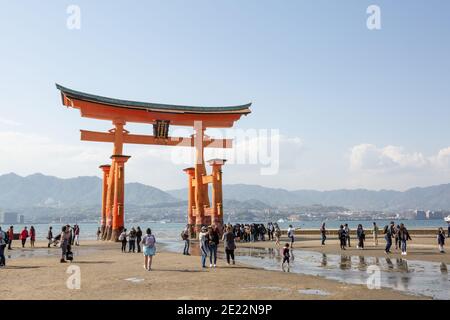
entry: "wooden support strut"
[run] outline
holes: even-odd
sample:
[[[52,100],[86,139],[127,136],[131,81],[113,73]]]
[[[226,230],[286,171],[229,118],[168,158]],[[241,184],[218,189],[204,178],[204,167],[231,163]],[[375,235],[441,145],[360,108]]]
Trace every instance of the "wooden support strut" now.
[[[103,165],[99,167],[101,168],[103,172],[102,196],[101,219],[101,229],[100,229],[102,237],[105,232],[106,226],[106,213],[107,209],[106,207],[108,188],[108,179],[110,171],[111,166],[109,165]]]

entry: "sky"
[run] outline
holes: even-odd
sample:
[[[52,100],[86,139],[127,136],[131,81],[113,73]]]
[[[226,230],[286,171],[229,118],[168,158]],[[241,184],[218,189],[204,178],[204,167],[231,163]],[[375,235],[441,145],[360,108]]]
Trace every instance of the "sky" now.
[[[112,127],[110,122],[81,118],[78,111],[63,107],[55,83],[80,91],[122,99],[185,105],[216,106],[252,103],[252,113],[237,122],[235,127],[251,137],[237,141],[234,149],[221,154],[207,152],[206,156],[256,155],[256,161],[229,161],[223,169],[225,184],[242,183],[289,189],[308,189],[327,190],[344,188],[391,189],[399,190],[450,182],[450,2],[439,0],[419,0],[275,1],[257,0],[235,1],[178,0],[152,1],[10,1],[0,0],[0,174],[12,172],[25,176],[38,172],[65,178],[87,175],[101,176],[99,165],[109,162],[112,145],[80,141],[79,129],[106,131]],[[165,190],[184,187],[188,181],[182,169],[191,165],[189,149],[126,145],[123,152],[131,157],[126,167],[126,181],[145,183]],[[377,5],[380,9],[381,30],[370,30],[367,25],[369,5]],[[127,129],[134,133],[151,134],[151,125],[127,124]],[[70,5],[79,7],[79,29],[67,27],[73,16]],[[190,134],[188,128],[171,128],[171,134]],[[211,135],[230,135],[216,130],[206,132]]]

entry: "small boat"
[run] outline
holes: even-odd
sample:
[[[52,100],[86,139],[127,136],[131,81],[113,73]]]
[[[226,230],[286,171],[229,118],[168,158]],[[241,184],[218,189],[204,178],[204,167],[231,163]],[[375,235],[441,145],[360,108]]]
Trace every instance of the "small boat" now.
[[[448,223],[450,223],[450,215],[446,217],[443,219]]]

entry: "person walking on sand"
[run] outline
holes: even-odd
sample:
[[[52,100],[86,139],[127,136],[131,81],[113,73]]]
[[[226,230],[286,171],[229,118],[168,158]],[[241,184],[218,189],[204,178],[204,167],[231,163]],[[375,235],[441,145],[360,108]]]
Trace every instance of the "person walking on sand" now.
[[[350,240],[350,229],[347,223],[344,226],[345,235],[346,239],[346,243],[348,243],[348,247],[351,247]]]
[[[230,257],[232,262],[233,266],[235,263],[235,259],[234,252],[236,248],[235,239],[235,237],[230,226],[228,226],[225,233],[223,235],[222,239],[224,242],[225,252],[226,254],[227,264],[230,265]]]
[[[52,226],[50,226],[48,232],[47,237],[48,243],[48,247],[49,249],[53,240],[53,237]]]
[[[29,235],[26,225],[23,230],[22,230],[20,234],[20,238],[22,243],[22,248],[24,248],[25,247],[26,241],[29,236]]]
[[[357,228],[357,233],[358,243],[357,248],[364,250],[365,232],[363,228],[362,224],[359,224]]]
[[[74,241],[76,246],[79,246],[79,240],[80,232],[80,228],[78,224],[76,226],[75,224],[74,231],[74,237],[75,237]]]
[[[295,241],[295,230],[292,225],[289,225],[289,227],[287,231],[288,238],[291,240],[290,245],[291,249],[292,248]]]
[[[441,226],[438,230],[438,232],[437,239],[440,253],[446,253],[444,252],[445,238],[445,233],[442,227]]]
[[[7,232],[4,232],[0,226],[0,267],[5,267],[6,265],[6,261],[4,253],[6,247],[9,242]]]
[[[36,235],[35,229],[33,225],[32,227],[31,225],[29,234],[30,238],[30,245],[33,249],[35,243]]]
[[[62,255],[61,256],[60,263],[66,263],[66,253],[70,251],[71,243],[71,235],[70,228],[67,226],[63,226],[60,238],[60,243],[61,251]]]
[[[342,226],[341,224],[340,227],[338,231],[338,238],[340,242],[340,249],[342,250],[346,250],[346,235],[343,224]]]
[[[326,222],[322,223],[322,225],[320,229],[321,237],[321,244],[324,245],[325,245],[326,237],[326,230],[325,223]]]
[[[386,244],[385,252],[388,254],[391,253],[390,249],[392,245],[392,237],[393,237],[395,233],[394,226],[395,224],[392,220],[389,226],[385,226],[384,231],[385,236]]]
[[[379,229],[376,223],[377,222],[373,222],[373,234],[374,246],[378,246],[378,235]]]
[[[282,233],[280,228],[277,223],[275,226],[275,242],[276,246],[280,246],[280,240]]]
[[[214,267],[215,268],[216,268],[217,258],[217,251],[219,243],[219,235],[215,227],[216,226],[212,226],[208,228],[208,235],[207,235],[209,250],[210,256],[209,254],[210,262],[210,268]]]
[[[140,227],[141,226],[138,226],[136,232],[136,236],[137,252],[140,253],[141,251],[141,247],[142,235],[142,231]]]
[[[206,260],[209,249],[208,242],[208,237],[207,228],[204,226],[203,226],[199,234],[199,243],[201,255],[201,258],[202,268],[206,268]]]
[[[285,267],[285,263],[287,263],[287,270],[289,273],[290,267],[290,252],[289,243],[286,243],[284,247],[283,246],[282,254],[283,258],[281,266],[283,272],[286,272]]]
[[[150,228],[147,228],[146,233],[142,240],[144,259],[144,268],[149,271],[151,271],[151,269],[153,257],[156,253],[156,240],[154,236],[152,233]]]
[[[97,238],[97,241],[100,240],[101,233],[101,229],[99,226],[96,234]]]
[[[189,251],[190,247],[189,230],[189,224],[187,224],[185,228],[183,230],[181,234],[181,237],[184,242],[183,256],[184,255],[190,255]]]
[[[400,229],[400,225],[397,225],[394,230],[394,234],[395,248],[397,250],[401,247],[399,233]]]
[[[401,243],[401,254],[403,255],[407,255],[407,242],[408,240],[412,240],[408,231],[402,222],[399,227],[398,236]]]
[[[136,231],[134,227],[133,226],[129,233],[129,251],[127,252],[133,252],[134,254],[135,250],[136,236]]]
[[[121,243],[121,252],[124,253],[126,252],[127,238],[127,230],[125,227],[119,236],[119,239],[118,239]]]
[[[8,234],[8,250],[13,250],[12,247],[12,242],[14,239],[14,227],[12,226],[11,225],[7,232]]]

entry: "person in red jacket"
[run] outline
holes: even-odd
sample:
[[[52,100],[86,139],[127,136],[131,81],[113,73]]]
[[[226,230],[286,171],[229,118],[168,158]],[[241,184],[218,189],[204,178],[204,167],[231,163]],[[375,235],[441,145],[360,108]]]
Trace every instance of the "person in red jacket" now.
[[[22,242],[22,246],[24,249],[26,241],[26,240],[29,236],[29,234],[27,228],[28,227],[23,227],[25,228],[21,231],[20,238]]]
[[[35,242],[36,234],[34,226],[31,226],[30,228],[30,232],[29,232],[31,247],[34,247]]]
[[[14,235],[13,226],[10,226],[9,230],[8,231],[8,240],[9,238],[8,246],[8,250],[12,250],[12,247],[11,247],[13,239],[14,239]]]

